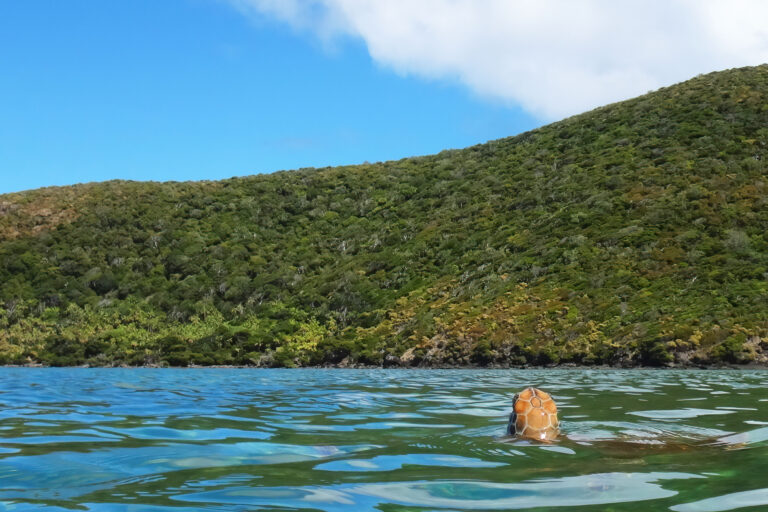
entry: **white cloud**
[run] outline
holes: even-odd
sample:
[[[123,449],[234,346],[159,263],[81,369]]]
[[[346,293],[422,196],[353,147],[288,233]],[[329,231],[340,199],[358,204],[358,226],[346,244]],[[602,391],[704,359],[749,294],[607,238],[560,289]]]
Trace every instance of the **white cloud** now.
[[[361,37],[375,61],[398,72],[422,77],[457,80],[482,97],[517,105],[545,119],[555,119],[626,98],[709,71],[768,62],[768,2],[761,0],[290,0],[226,0],[250,15],[273,17],[328,41],[340,36]]]

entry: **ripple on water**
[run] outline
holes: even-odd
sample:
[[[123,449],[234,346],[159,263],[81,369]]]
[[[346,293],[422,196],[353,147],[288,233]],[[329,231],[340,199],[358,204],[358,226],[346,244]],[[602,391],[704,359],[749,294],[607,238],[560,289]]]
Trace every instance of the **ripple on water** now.
[[[733,445],[744,444],[754,444],[768,441],[768,427],[764,427],[749,431],[737,433],[719,438],[719,441],[724,443]]]
[[[505,463],[484,461],[479,459],[452,455],[428,454],[419,454],[397,455],[389,456],[385,455],[367,459],[349,459],[329,462],[317,465],[314,469],[329,471],[390,471],[401,468],[406,465],[419,466],[436,466],[462,468],[492,468],[506,465]]]
[[[111,434],[118,434],[124,438],[154,440],[186,440],[203,441],[233,439],[241,438],[252,439],[269,439],[273,434],[268,432],[243,430],[224,428],[219,428],[207,430],[199,429],[192,430],[184,429],[176,429],[159,426],[146,426],[148,427],[125,428],[117,428],[103,429]]]
[[[356,485],[314,486],[295,488],[281,487],[261,488],[241,487],[230,489],[192,493],[174,497],[177,501],[205,503],[226,503],[234,505],[267,505],[277,503],[287,507],[319,509],[328,512],[347,511],[352,504],[359,511],[377,511],[382,504],[394,504],[409,506],[424,506],[457,509],[487,510],[550,507],[590,506],[624,502],[636,502],[664,498],[676,495],[676,491],[664,488],[659,481],[704,478],[693,474],[671,473],[607,473],[509,483],[465,481],[426,481],[381,483]]]
[[[732,414],[734,410],[709,409],[687,408],[679,408],[681,409],[659,410],[632,411],[627,414],[654,419],[678,419],[695,418],[700,416],[715,415],[721,415]]]
[[[621,511],[644,509],[691,511],[767,506],[763,473],[768,455],[768,372],[692,371],[508,370],[499,371],[261,370],[174,370],[18,369],[0,368],[0,510],[40,511],[107,510],[111,512],[219,510],[241,512],[275,508],[335,511],[411,508],[418,510],[492,510],[537,507],[551,510],[580,506]],[[512,395],[531,384],[551,391],[560,406],[563,439],[549,445],[504,436]]]
[[[177,444],[113,449],[82,453],[65,451],[49,454],[8,457],[0,461],[0,474],[2,481],[1,498],[26,496],[26,490],[34,490],[34,496],[51,498],[65,494],[71,498],[93,491],[94,487],[109,482],[137,476],[166,474],[181,470],[229,467],[234,468],[251,465],[270,465],[322,460],[379,448],[375,445],[339,446],[308,446],[253,442],[240,442],[229,444],[215,444],[201,445]]]
[[[768,506],[768,488],[732,493],[688,503],[670,507],[670,509],[676,512],[717,512],[764,505]]]

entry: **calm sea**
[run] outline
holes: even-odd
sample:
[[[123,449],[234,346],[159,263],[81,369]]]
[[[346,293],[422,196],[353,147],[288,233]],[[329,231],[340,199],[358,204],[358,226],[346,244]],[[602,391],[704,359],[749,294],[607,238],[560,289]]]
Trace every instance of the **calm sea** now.
[[[290,510],[335,511],[538,510],[680,511],[768,510],[768,371],[451,370],[60,369],[0,368],[0,511],[95,511]],[[511,395],[530,384],[551,392],[559,404],[563,438],[554,444],[541,444],[504,437]]]

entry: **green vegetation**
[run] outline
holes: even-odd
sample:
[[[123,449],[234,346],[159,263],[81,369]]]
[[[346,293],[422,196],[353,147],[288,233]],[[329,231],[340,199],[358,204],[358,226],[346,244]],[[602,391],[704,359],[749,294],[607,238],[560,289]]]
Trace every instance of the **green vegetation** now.
[[[430,156],[376,164],[293,171],[213,182],[159,183],[111,182],[0,195],[0,364],[38,362],[56,365],[241,364],[280,366],[333,364],[400,365],[612,364],[647,365],[768,362],[768,65],[706,75],[632,100],[607,106],[518,136]]]

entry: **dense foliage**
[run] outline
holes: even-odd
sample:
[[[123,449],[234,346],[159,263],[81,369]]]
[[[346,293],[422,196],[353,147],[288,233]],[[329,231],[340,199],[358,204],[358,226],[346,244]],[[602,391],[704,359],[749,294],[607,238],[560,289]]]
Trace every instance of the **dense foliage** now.
[[[213,182],[161,183],[111,182],[0,195],[0,363],[94,364],[417,365],[595,364],[644,365],[767,362],[768,345],[768,65],[711,74],[513,137],[436,155],[375,164],[284,172]]]

